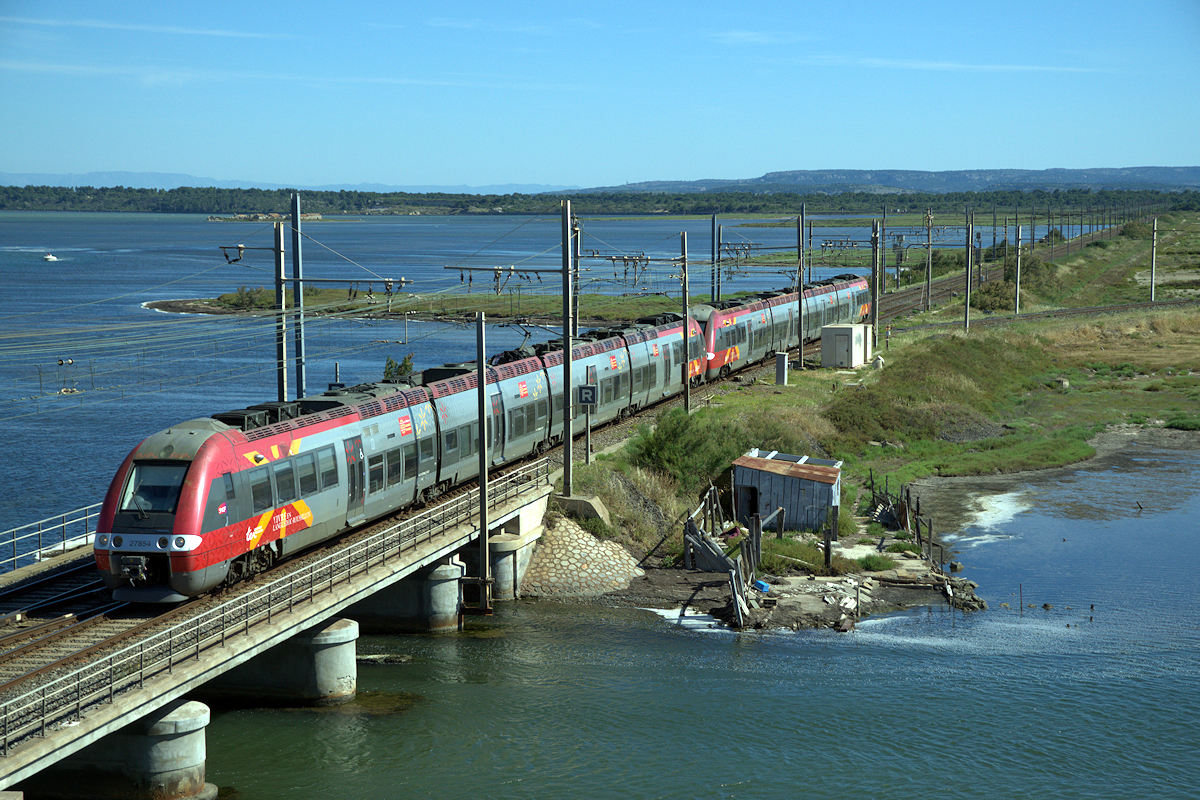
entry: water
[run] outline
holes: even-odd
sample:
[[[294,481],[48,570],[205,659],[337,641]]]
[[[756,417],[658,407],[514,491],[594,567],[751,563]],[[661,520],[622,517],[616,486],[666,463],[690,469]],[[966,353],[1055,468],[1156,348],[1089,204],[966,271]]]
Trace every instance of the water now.
[[[956,545],[992,610],[967,616],[926,609],[864,621],[853,635],[818,632],[737,635],[723,630],[678,627],[648,611],[553,604],[502,604],[492,620],[471,619],[464,635],[362,638],[360,651],[408,655],[407,664],[360,666],[359,691],[404,697],[411,705],[398,713],[243,711],[217,713],[208,731],[209,777],[247,800],[296,793],[333,798],[385,796],[649,797],[1051,797],[1064,798],[1193,797],[1200,780],[1198,592],[1194,566],[1200,556],[1195,520],[1200,513],[1200,452],[1135,450],[1134,467],[1079,471],[1064,479],[1019,487],[963,531]],[[1032,608],[1018,609],[1019,584]],[[263,759],[264,741],[279,758]]]
[[[368,714],[361,704],[336,711],[215,712],[208,739],[210,779],[251,799],[292,795],[343,798],[424,794],[539,797],[1164,797],[1195,797],[1200,703],[1196,518],[1200,513],[1200,455],[1142,450],[1123,466],[1030,483],[998,498],[956,545],[992,610],[967,616],[927,610],[865,621],[856,633],[744,634],[677,626],[650,612],[548,604],[507,604],[460,636],[362,639],[362,651],[409,655],[409,664],[361,666],[358,685],[366,697],[404,701],[396,714]],[[0,462],[2,528],[99,499],[119,461],[140,438],[175,421],[272,398],[273,330],[264,323],[157,314],[140,307],[147,300],[208,295],[267,282],[263,270],[223,264],[218,244],[270,245],[269,226],[207,223],[192,216],[4,213],[0,215],[0,432],[8,453]],[[446,263],[556,263],[557,221],[514,218],[371,218],[307,225],[308,233],[383,275],[403,275],[435,288]],[[313,327],[310,390],[331,379],[334,359],[348,382],[377,378],[386,355],[414,351],[418,367],[474,357],[474,332],[459,326],[425,326],[407,347],[375,343],[399,337],[396,325],[340,321]],[[707,222],[654,219],[588,225],[618,246],[673,256],[683,226],[694,249],[707,250]],[[304,246],[309,274],[367,275],[310,242]],[[488,340],[497,351],[521,340],[520,331],[495,327]],[[744,229],[754,239],[787,244],[794,230]],[[84,388],[82,395],[50,395],[63,385]],[[1035,608],[1017,609],[1018,585]],[[49,250],[63,260],[48,265],[40,257]]]
[[[0,465],[0,530],[101,500],[111,476],[129,450],[147,435],[178,421],[275,399],[274,328],[271,320],[157,313],[142,306],[152,300],[214,296],[240,287],[272,286],[270,251],[248,250],[241,263],[225,264],[220,245],[273,246],[272,225],[255,223],[209,223],[200,215],[0,212],[0,428],[9,456]],[[413,294],[462,290],[459,273],[444,266],[516,266],[554,268],[561,266],[558,217],[365,217],[305,223],[305,274],[309,277],[360,279],[359,291],[383,292],[382,277],[409,277]],[[308,391],[317,394],[333,379],[335,362],[347,384],[380,379],[388,355],[398,360],[412,351],[416,368],[475,359],[474,326],[410,322],[407,343],[401,322],[309,318],[307,326]],[[586,251],[670,258],[679,254],[679,230],[688,230],[692,259],[708,258],[709,221],[657,218],[583,221]],[[736,220],[725,219],[727,238],[744,238],[779,246],[794,245],[794,229],[736,228]],[[585,291],[616,292],[628,289],[613,282],[615,267],[592,258],[583,279]],[[674,265],[660,263],[640,285],[645,290],[679,292]],[[519,345],[526,334],[517,328],[491,325],[488,334],[489,354]],[[782,275],[744,275],[730,288],[765,288],[784,284]],[[530,277],[521,291],[558,293],[562,283],[556,276]],[[527,331],[534,342],[550,338],[554,332],[536,328]],[[707,278],[692,283],[697,294]],[[61,260],[42,261],[48,251]],[[818,279],[838,270],[816,271]]]

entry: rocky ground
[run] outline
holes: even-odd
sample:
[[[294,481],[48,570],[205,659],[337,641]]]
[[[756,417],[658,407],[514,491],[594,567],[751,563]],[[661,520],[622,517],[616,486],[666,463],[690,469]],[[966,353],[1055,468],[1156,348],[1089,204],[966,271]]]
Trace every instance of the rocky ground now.
[[[730,623],[734,616],[728,577],[722,574],[671,568],[643,568],[617,544],[599,541],[573,521],[564,518],[551,525],[538,543],[521,588],[522,597],[592,603],[611,606],[678,609],[682,612],[709,614]],[[974,593],[975,583],[938,574],[924,560],[899,554],[889,554],[897,563],[895,570],[834,577],[802,576],[760,576],[770,586],[767,592],[752,592],[748,627],[780,629],[831,627],[849,631],[860,616],[920,606],[952,604],[968,611],[987,607]],[[852,559],[877,551],[874,544],[835,544],[835,553]]]

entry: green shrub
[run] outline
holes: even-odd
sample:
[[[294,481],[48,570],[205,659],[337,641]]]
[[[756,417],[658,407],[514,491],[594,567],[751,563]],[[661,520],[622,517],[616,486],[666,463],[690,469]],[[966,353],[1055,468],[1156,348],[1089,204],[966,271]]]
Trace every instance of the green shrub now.
[[[1015,286],[1012,282],[1005,280],[991,282],[984,285],[977,291],[972,293],[971,300],[971,307],[986,312],[1010,311],[1014,309],[1013,299],[1015,292]]]
[[[893,558],[877,554],[870,554],[857,559],[857,564],[867,571],[882,571],[896,568],[897,564]]]
[[[1165,423],[1166,427],[1174,429],[1193,431],[1200,430],[1200,414],[1194,414],[1190,415],[1184,414],[1178,414],[1168,418]]]
[[[895,542],[887,547],[885,551],[897,553],[907,552],[920,555],[920,549],[916,544],[909,542]]]

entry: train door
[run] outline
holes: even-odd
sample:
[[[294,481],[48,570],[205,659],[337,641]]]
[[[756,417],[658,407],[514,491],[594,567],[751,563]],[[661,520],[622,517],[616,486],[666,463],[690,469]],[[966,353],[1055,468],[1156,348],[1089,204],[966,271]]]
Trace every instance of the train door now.
[[[361,435],[344,440],[345,461],[347,469],[347,523],[355,524],[365,519],[364,503],[365,491],[365,482],[363,473],[364,455]]]

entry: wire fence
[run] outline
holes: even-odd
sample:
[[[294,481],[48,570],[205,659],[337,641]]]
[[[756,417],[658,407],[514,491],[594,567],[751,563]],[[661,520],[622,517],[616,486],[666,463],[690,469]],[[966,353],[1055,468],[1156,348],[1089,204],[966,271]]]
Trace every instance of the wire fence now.
[[[72,550],[92,545],[101,504],[95,503],[0,532],[0,575]]]

